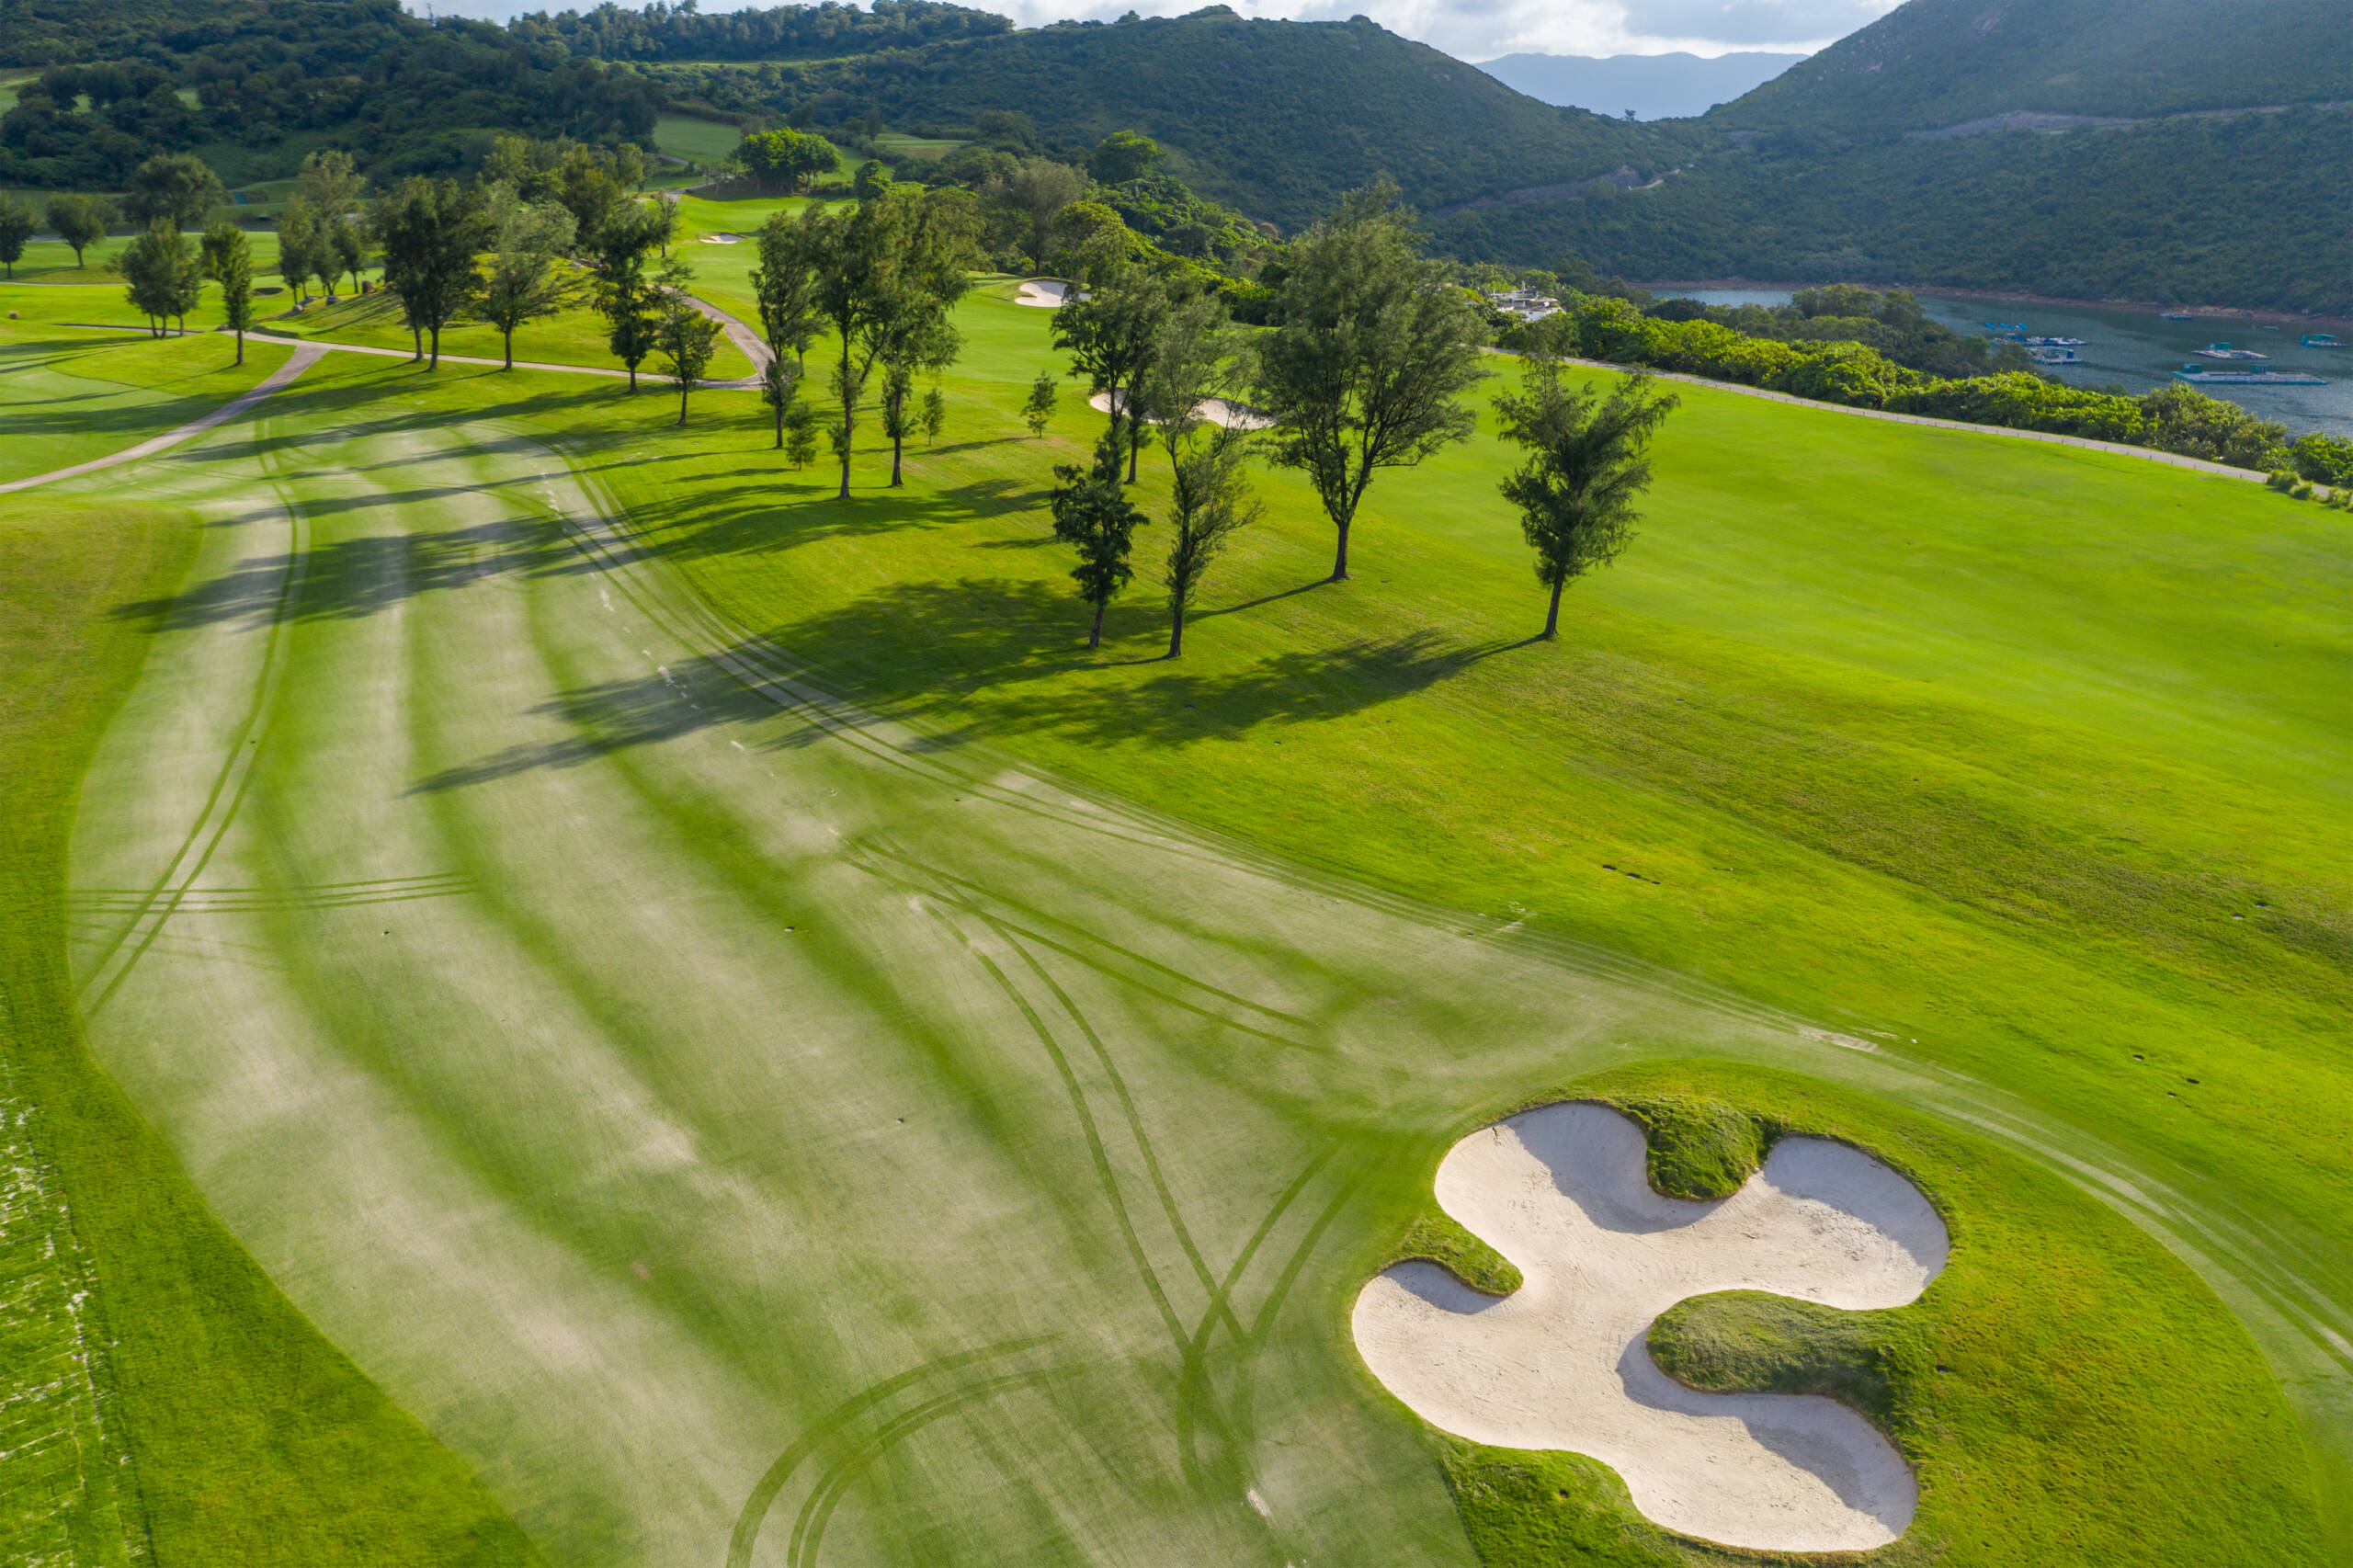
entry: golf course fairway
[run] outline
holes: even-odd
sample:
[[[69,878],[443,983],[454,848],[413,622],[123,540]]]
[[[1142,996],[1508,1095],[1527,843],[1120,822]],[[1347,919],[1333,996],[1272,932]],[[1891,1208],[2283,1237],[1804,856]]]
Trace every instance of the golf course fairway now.
[[[1326,537],[1289,477],[1220,572],[1179,665],[1140,585],[1092,657],[1040,515],[1047,475],[1097,428],[1074,386],[1045,441],[1017,436],[1051,322],[997,289],[966,306],[948,433],[886,493],[887,449],[861,447],[855,499],[776,460],[750,393],[630,397],[597,379],[444,369],[333,353],[247,415],[161,458],[64,482],[61,502],[184,508],[196,537],[184,574],[108,612],[145,637],[144,660],[80,781],[66,883],[74,984],[89,1049],[300,1316],[459,1462],[552,1564],[1475,1563],[1463,1459],[1370,1377],[1349,1341],[1348,1308],[1425,1209],[1444,1152],[1468,1131],[1608,1073],[1665,1072],[1899,1163],[1943,1209],[1955,1260],[1921,1298],[1970,1379],[1921,1467],[1920,1524],[1863,1562],[1966,1562],[2331,1561],[2353,1448],[2341,1071],[2326,932],[2342,928],[2343,713],[2319,683],[2347,657],[2318,507],[2153,465],[1689,392],[1644,537],[1549,648],[1485,438],[1374,490],[1355,585],[1309,588]],[[1592,1496],[1618,1545],[1536,1562],[1663,1562],[1605,1471]],[[2191,930],[2185,889],[2238,901]],[[2141,541],[2124,576],[2109,528]]]

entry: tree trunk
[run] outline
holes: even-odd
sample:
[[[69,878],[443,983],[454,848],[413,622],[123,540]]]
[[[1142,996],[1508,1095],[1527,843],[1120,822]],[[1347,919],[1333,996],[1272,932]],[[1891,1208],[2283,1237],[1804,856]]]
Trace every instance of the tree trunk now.
[[[509,371],[513,369],[512,347],[512,328],[508,327],[503,331],[504,369]]]
[[[1556,640],[1559,611],[1566,579],[1564,577],[1552,583],[1547,619],[1542,635],[1543,640]]]
[[[1336,524],[1337,540],[1335,566],[1329,581],[1341,582],[1348,579],[1347,563],[1347,550],[1350,521],[1343,519]]]
[[[236,331],[236,354],[235,364],[240,367],[243,365],[244,357],[244,331],[241,328]]]
[[[1102,627],[1108,599],[1097,601],[1095,608],[1095,614],[1090,632],[1089,649],[1098,649],[1100,645]]]
[[[682,427],[688,423],[688,398],[692,383],[690,379],[682,378],[680,383],[681,409],[678,424]]]
[[[892,423],[892,465],[890,487],[903,487],[902,469],[904,416],[894,416]]]
[[[422,328],[412,325],[413,342],[413,363],[423,360],[424,356]]]
[[[784,446],[784,438],[786,414],[786,406],[783,399],[779,396],[775,403],[775,449],[781,450]]]
[[[1185,604],[1180,597],[1172,602],[1172,620],[1171,636],[1167,657],[1173,660],[1180,657],[1185,617]]]
[[[429,370],[438,371],[438,335],[441,324],[437,321],[431,326],[431,347],[428,367]]]
[[[637,388],[636,377],[637,373],[637,364],[632,361],[627,365],[629,392],[633,395]]]
[[[1134,484],[1138,477],[1138,465],[1142,434],[1142,420],[1137,417],[1131,417],[1129,422],[1129,470],[1126,483]]]
[[[849,335],[846,328],[843,334],[841,373],[843,413],[840,485],[837,499],[845,501],[850,499],[850,480],[856,394],[850,388],[848,372],[850,357]]]

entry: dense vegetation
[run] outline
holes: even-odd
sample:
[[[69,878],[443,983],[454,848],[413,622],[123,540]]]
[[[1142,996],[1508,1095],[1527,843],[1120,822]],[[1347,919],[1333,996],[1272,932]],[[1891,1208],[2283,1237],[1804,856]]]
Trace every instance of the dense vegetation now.
[[[1712,128],[1824,130],[1848,135],[1950,127],[2008,112],[2102,117],[2135,117],[2342,98],[2353,82],[2353,30],[2338,0],[2263,0],[2258,4],[2188,0],[1913,0],[1704,118]]]
[[[529,15],[517,18],[508,29],[518,38],[559,42],[573,54],[608,60],[684,62],[761,61],[847,55],[911,48],[950,40],[990,36],[1008,31],[1013,24],[1004,17],[937,0],[871,0],[867,10],[835,1],[704,15],[691,6],[624,9],[608,0],[590,11]]]
[[[1606,297],[1573,297],[1565,311],[1505,335],[1504,345],[1541,353],[1575,355],[1749,385],[1824,402],[2143,446],[2261,472],[2287,469],[2293,463],[2285,427],[2185,385],[2171,384],[2138,396],[2066,385],[2025,369],[1950,378],[1912,369],[1864,341],[1822,341],[1750,335],[1734,324],[1742,312],[1724,311],[1646,315],[1628,300]],[[1866,330],[1880,324],[1870,318],[1826,316],[1834,333],[1848,322]],[[2321,448],[2313,448],[2313,460],[2327,460]],[[1817,304],[1831,290],[1814,291]]]
[[[200,7],[148,6],[142,0],[35,0],[8,7],[0,63],[49,65],[0,121],[0,184],[119,188],[141,161],[160,151],[196,150],[233,179],[290,176],[303,153],[320,145],[339,145],[383,174],[450,167],[500,130],[604,141],[649,137],[660,105],[660,89],[641,74],[519,40],[493,25],[453,19],[432,25],[402,10],[397,0],[282,0],[266,8],[248,0],[213,0]]]
[[[983,110],[1026,112],[1049,150],[1074,156],[1117,130],[1134,128],[1167,148],[1176,172],[1203,195],[1291,230],[1313,221],[1347,190],[1386,173],[1414,205],[1427,208],[1484,191],[1587,177],[1645,157],[1649,132],[1581,110],[1553,108],[1519,95],[1457,61],[1364,21],[1317,25],[1244,19],[1222,6],[1181,17],[1056,26],[923,51],[779,70],[763,88],[745,72],[733,74],[773,112],[808,104],[819,124],[846,123],[873,110],[896,126],[970,126]]]
[[[2353,164],[2353,111],[2306,108],[2279,114],[2163,121],[2124,130],[2081,129],[2059,134],[2019,129],[1951,139],[1891,137],[1847,143],[1824,132],[1768,135],[1703,155],[1654,188],[1493,206],[1440,216],[1433,225],[1441,247],[1467,257],[1539,266],[1573,248],[1603,270],[1637,278],[1823,279],[2024,290],[2071,298],[2202,301],[2353,312],[2353,283],[2325,237],[2343,230],[2343,201],[2313,172]]]

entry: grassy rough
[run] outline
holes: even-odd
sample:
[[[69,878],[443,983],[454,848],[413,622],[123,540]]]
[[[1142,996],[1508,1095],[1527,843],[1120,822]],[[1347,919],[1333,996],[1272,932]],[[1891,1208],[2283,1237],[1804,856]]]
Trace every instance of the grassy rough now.
[[[1719,1392],[1756,1392],[1824,1395],[1837,1399],[1886,1426],[1895,1418],[1898,1367],[1916,1369],[1923,1347],[1897,1312],[1854,1312],[1762,1292],[1732,1291],[1688,1299],[1661,1314],[1649,1330],[1647,1343],[1654,1360],[1670,1375],[1694,1388]]]
[[[1643,1127],[1646,1139],[1646,1172],[1651,1187],[1665,1196],[1692,1200],[1717,1199],[1731,1197],[1764,1161],[1779,1131],[1743,1109],[1704,1099],[1677,1096],[1611,1102]]]
[[[1519,1270],[1499,1253],[1434,1204],[1416,1218],[1398,1244],[1390,1263],[1419,1258],[1443,1267],[1472,1289],[1498,1297],[1512,1294],[1525,1282]]]
[[[7,760],[9,810],[0,813],[0,1063],[40,1116],[31,1124],[86,1255],[154,1561],[299,1568],[360,1562],[393,1568],[524,1568],[542,1560],[468,1471],[316,1333],[213,1217],[168,1148],[85,1049],[66,963],[65,849],[80,776],[108,719],[140,668],[148,641],[142,624],[109,612],[172,587],[189,565],[198,535],[188,513],[161,506],[64,503],[13,496],[0,536],[0,751]],[[0,1491],[21,1480],[0,1457]]]

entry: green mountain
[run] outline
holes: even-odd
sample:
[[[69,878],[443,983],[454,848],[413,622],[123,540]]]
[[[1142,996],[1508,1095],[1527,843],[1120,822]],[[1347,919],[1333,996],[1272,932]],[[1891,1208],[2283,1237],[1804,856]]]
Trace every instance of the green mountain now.
[[[1290,230],[1320,217],[1344,191],[1386,174],[1417,207],[1432,208],[1488,191],[1586,180],[1629,164],[1647,167],[1663,141],[1647,128],[1536,102],[1462,62],[1360,19],[1323,25],[1244,18],[1221,5],[1182,17],[1053,27],[779,71],[766,97],[772,105],[812,103],[821,124],[875,109],[892,124],[969,125],[984,110],[1026,113],[1047,146],[1076,152],[1118,129],[1136,129],[1161,143],[1193,189]]]
[[[1938,284],[2086,297],[2353,312],[2343,170],[2353,165],[2353,18],[2343,0],[1915,0],[1735,101],[1684,125],[1698,152],[1648,189],[1580,192],[1565,200],[1527,191],[1445,210],[1437,226],[1440,245],[1467,258],[1541,265],[1570,252],[1627,277]]]
[[[1704,118],[1711,129],[1810,129],[1854,136],[1957,127],[2004,115],[2130,118],[2313,102],[2353,96],[2353,12],[2343,0],[1914,0]]]

